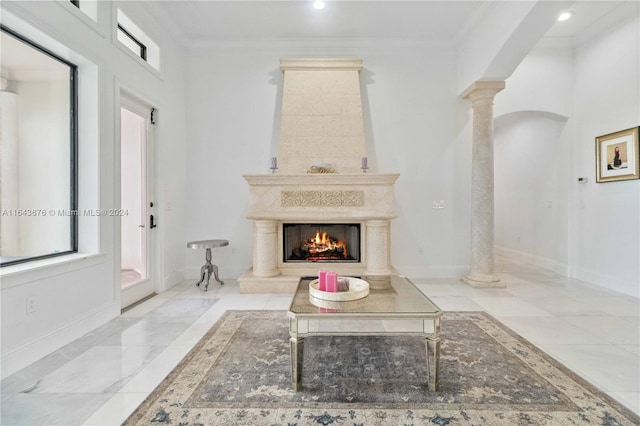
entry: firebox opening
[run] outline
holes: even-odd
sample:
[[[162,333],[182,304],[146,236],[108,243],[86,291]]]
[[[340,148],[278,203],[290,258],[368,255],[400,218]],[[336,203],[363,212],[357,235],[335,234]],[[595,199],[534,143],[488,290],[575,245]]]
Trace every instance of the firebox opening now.
[[[355,263],[360,262],[360,224],[283,224],[283,262],[338,262]]]

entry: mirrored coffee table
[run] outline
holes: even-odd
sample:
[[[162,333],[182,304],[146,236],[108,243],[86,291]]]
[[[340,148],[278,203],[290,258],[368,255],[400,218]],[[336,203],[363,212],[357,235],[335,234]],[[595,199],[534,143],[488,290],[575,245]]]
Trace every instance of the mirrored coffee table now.
[[[409,280],[404,276],[367,277],[359,277],[370,283],[370,292],[368,296],[358,300],[346,302],[336,302],[310,298],[309,285],[316,277],[305,277],[301,278],[288,311],[291,355],[292,388],[297,391],[301,388],[303,367],[304,339],[309,336],[330,335],[369,336],[412,335],[425,339],[427,371],[427,382],[430,391],[437,391],[439,386],[438,369],[440,346],[440,319],[443,312]]]

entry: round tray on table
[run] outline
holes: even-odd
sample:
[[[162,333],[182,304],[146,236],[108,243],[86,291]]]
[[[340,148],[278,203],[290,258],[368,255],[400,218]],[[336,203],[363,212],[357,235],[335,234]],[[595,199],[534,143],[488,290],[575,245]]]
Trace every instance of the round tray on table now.
[[[347,277],[349,280],[349,290],[341,292],[328,292],[319,290],[319,280],[315,279],[309,283],[309,289],[310,297],[323,300],[339,302],[343,302],[357,300],[366,297],[369,293],[369,283],[361,279],[351,277]]]

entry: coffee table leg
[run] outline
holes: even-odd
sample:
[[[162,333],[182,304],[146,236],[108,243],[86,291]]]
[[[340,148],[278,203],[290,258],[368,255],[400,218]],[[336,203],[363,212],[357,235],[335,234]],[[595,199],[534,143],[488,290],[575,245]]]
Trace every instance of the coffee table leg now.
[[[427,365],[427,378],[429,391],[437,391],[439,387],[438,367],[439,361],[440,343],[440,339],[439,335],[435,335],[431,336],[428,336],[425,341],[426,345]]]
[[[294,391],[298,391],[301,387],[302,375],[303,361],[304,343],[304,338],[290,337],[291,359],[291,368],[292,386]]]

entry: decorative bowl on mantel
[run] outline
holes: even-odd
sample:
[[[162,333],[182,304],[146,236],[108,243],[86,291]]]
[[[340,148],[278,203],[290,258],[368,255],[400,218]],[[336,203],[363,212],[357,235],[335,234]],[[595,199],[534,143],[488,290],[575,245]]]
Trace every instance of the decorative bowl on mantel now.
[[[339,302],[343,302],[357,300],[366,297],[369,293],[369,283],[361,279],[350,277],[339,277],[342,278],[347,278],[349,282],[349,291],[329,292],[319,290],[319,280],[315,279],[309,283],[309,291],[310,297],[323,300]]]

